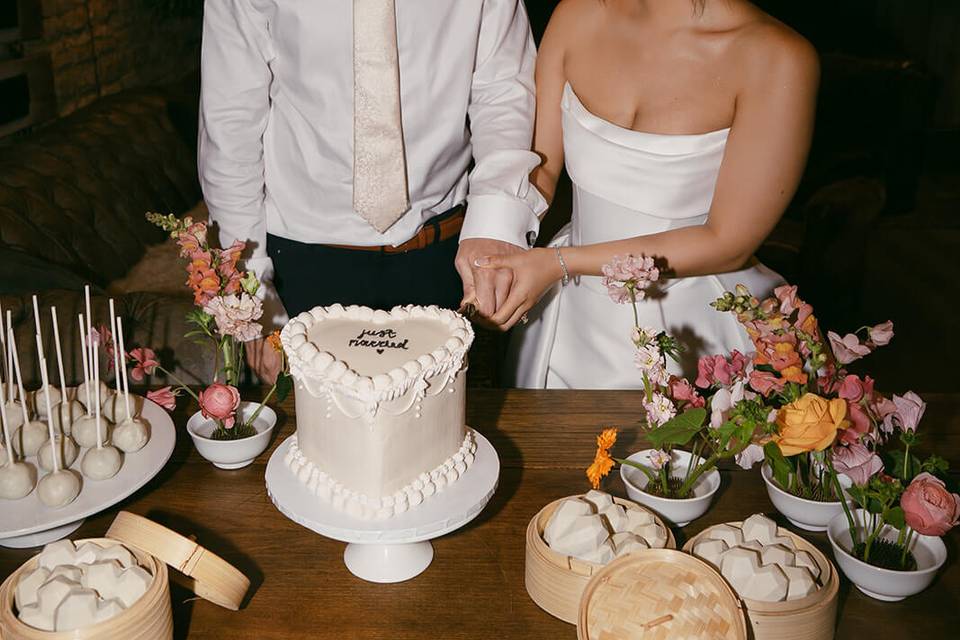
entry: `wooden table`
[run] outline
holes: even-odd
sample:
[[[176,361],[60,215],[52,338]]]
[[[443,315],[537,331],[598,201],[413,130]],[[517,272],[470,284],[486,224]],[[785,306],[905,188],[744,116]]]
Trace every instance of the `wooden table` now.
[[[176,638],[256,639],[283,638],[519,638],[576,638],[575,628],[547,615],[530,600],[524,588],[524,531],[531,517],[548,501],[588,489],[583,470],[593,457],[595,435],[601,426],[619,426],[623,433],[614,453],[621,454],[643,447],[634,423],[639,410],[639,395],[632,392],[473,390],[469,394],[468,421],[492,441],[500,456],[502,467],[499,489],[486,511],[464,529],[434,541],[435,559],[427,571],[408,583],[380,585],[363,582],[350,574],[342,563],[343,544],[321,537],[289,521],[276,510],[265,493],[263,478],[268,453],[247,469],[221,472],[199,457],[182,429],[188,410],[184,407],[174,417],[181,435],[171,461],[157,478],[122,504],[88,520],[73,538],[101,536],[120,508],[149,517],[180,532],[196,534],[199,542],[229,560],[251,577],[253,585],[247,605],[239,612],[226,611],[173,586]],[[951,559],[928,591],[899,603],[882,603],[862,595],[845,580],[841,588],[837,638],[902,638],[927,639],[957,637],[960,624],[960,569],[957,565],[959,532],[955,530],[946,539]],[[707,526],[759,512],[774,513],[757,469],[752,471],[724,470],[722,487],[709,514],[676,533],[679,544]],[[960,468],[960,395],[927,396],[928,408],[924,422],[928,442],[937,439],[939,452]],[[293,404],[290,398],[279,410],[280,419],[273,447],[294,431]],[[34,552],[2,549],[0,553],[0,576],[8,575]],[[830,555],[825,534],[803,534]],[[625,495],[617,478],[604,487],[619,495]]]

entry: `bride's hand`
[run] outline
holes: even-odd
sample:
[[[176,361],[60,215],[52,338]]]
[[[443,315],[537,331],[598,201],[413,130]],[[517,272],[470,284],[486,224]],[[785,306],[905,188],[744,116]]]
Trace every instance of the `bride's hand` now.
[[[517,323],[539,300],[550,286],[562,278],[562,270],[554,249],[534,248],[520,254],[510,255],[496,255],[483,257],[476,260],[476,266],[485,269],[510,269],[513,273],[513,282],[506,299],[488,319],[504,332]]]

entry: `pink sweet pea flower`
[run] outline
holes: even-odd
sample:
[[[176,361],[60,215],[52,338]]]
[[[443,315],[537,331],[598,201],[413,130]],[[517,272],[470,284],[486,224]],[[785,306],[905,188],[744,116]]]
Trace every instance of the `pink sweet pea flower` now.
[[[875,394],[870,404],[870,409],[881,423],[881,430],[885,433],[890,434],[895,430],[895,426],[893,422],[897,412],[897,406],[892,400],[879,394]]]
[[[794,285],[783,285],[774,289],[774,294],[780,303],[780,311],[783,315],[788,316],[802,304],[797,295],[798,286]]]
[[[870,341],[876,346],[885,346],[890,342],[894,334],[892,321],[888,320],[869,329],[868,331]]]
[[[128,356],[137,363],[130,371],[130,377],[135,381],[139,382],[143,381],[145,375],[152,375],[156,367],[160,364],[154,351],[148,348],[135,348],[130,351]]]
[[[859,338],[854,334],[850,333],[842,338],[831,330],[828,334],[828,338],[835,357],[842,364],[848,364],[869,354],[871,350],[869,346],[860,342]]]
[[[763,447],[757,444],[751,443],[745,449],[735,456],[735,460],[738,465],[745,470],[749,470],[758,462],[762,461],[765,456]]]
[[[860,443],[854,443],[847,446],[836,446],[832,452],[832,462],[837,472],[847,475],[855,485],[865,485],[875,475],[883,469],[883,463],[879,456]]]
[[[221,421],[226,429],[232,428],[235,422],[235,414],[240,402],[240,393],[235,387],[219,383],[213,383],[199,393],[199,402],[202,416]]]
[[[859,442],[864,438],[873,438],[875,434],[871,434],[871,422],[869,417],[859,403],[847,401],[847,417],[850,422],[849,428],[843,430],[839,433],[839,437],[842,442],[850,444]]]
[[[168,411],[174,411],[176,404],[176,393],[173,392],[170,386],[167,386],[156,390],[148,391],[146,397]]]
[[[929,473],[925,472],[916,476],[901,496],[900,504],[905,514],[906,524],[922,535],[943,536],[960,521],[960,496],[950,493],[946,488],[944,482]]]
[[[735,349],[731,351],[729,359],[731,370],[735,377],[741,377],[745,375],[751,363],[751,358]]]
[[[669,392],[674,401],[679,402],[686,402],[691,407],[699,408],[705,406],[705,400],[690,383],[686,379],[676,376],[672,376],[669,381]]]
[[[732,382],[734,375],[734,369],[728,361],[721,355],[713,355],[711,356],[702,356],[698,362],[698,376],[695,382],[696,386],[702,388],[708,388],[716,383],[726,386]]]
[[[859,402],[865,393],[864,385],[858,376],[850,374],[844,377],[840,385],[838,393],[841,398],[853,403]]]
[[[910,391],[903,396],[893,395],[893,402],[897,409],[896,414],[900,428],[904,431],[915,431],[924,413],[926,406],[925,402],[914,392]]]

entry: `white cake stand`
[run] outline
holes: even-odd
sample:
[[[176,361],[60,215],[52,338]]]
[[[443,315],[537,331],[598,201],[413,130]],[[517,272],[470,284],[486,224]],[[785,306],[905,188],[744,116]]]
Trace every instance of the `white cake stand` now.
[[[363,580],[380,583],[394,583],[410,579],[425,571],[433,559],[433,549],[429,540],[442,536],[463,526],[476,517],[486,505],[496,489],[499,473],[499,459],[495,450],[488,440],[474,431],[477,444],[476,459],[462,477],[443,491],[397,517],[386,520],[362,520],[350,516],[309,492],[284,463],[284,457],[291,443],[292,435],[277,448],[269,460],[265,476],[267,489],[272,501],[283,514],[295,522],[326,537],[348,543],[344,553],[344,561],[349,571]]]

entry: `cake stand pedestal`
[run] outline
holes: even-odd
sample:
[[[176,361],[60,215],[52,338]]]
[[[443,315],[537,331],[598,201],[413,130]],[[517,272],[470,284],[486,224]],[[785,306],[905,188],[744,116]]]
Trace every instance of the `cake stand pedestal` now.
[[[433,558],[433,547],[429,541],[460,528],[475,518],[487,504],[495,491],[499,475],[499,459],[495,450],[488,440],[474,431],[477,445],[474,463],[455,483],[406,512],[388,520],[363,520],[352,517],[314,496],[283,462],[294,435],[277,447],[269,460],[265,476],[268,495],[280,512],[295,522],[323,536],[348,543],[344,553],[344,561],[349,571],[358,577],[371,582],[394,583],[411,579],[426,570]]]

